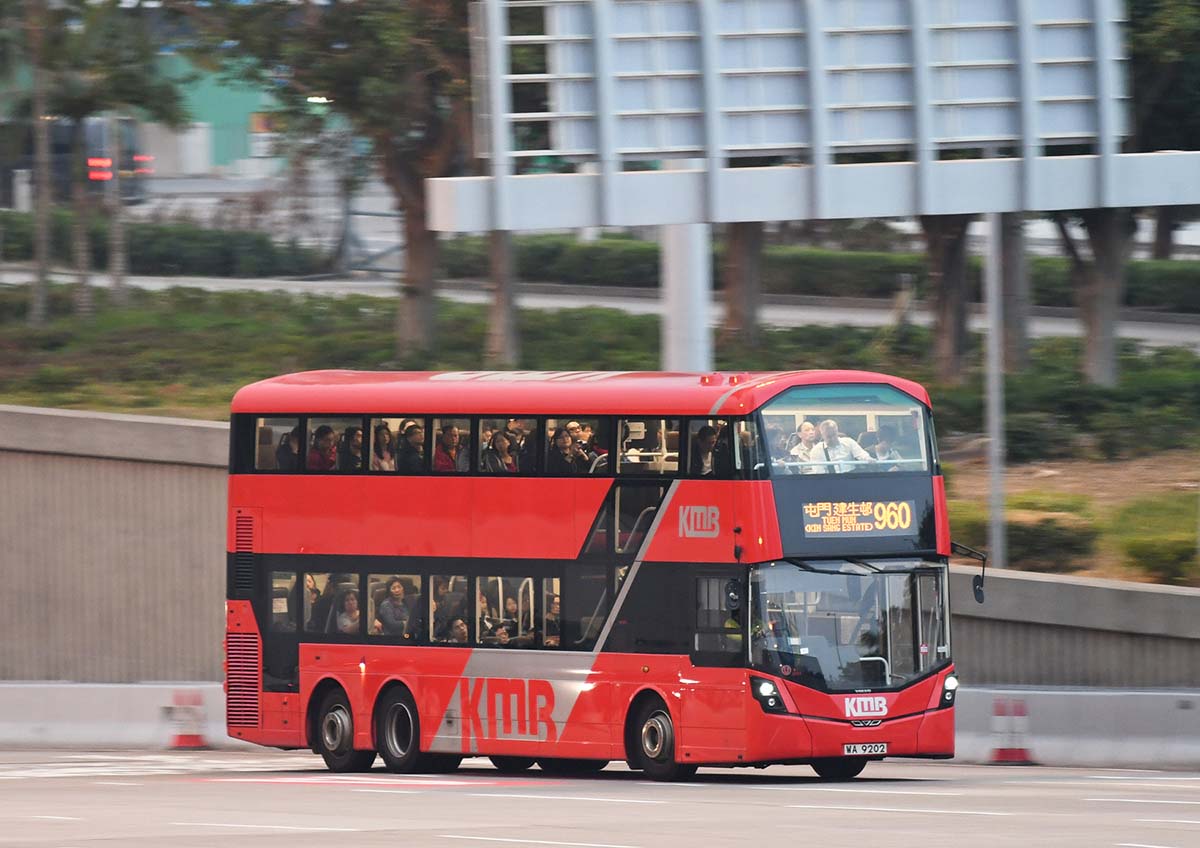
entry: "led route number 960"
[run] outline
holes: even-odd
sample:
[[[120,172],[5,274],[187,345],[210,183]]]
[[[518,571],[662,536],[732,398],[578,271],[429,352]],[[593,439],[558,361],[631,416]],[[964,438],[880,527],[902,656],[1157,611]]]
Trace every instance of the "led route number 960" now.
[[[912,523],[912,508],[908,502],[880,502],[874,504],[873,514],[876,530],[906,530],[910,528]]]

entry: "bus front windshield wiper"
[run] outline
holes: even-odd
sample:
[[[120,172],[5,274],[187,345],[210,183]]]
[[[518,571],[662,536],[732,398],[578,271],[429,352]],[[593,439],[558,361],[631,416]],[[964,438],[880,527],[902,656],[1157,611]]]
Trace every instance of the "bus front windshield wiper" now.
[[[863,567],[874,573],[884,573],[884,570],[866,561],[859,559],[847,557],[843,557],[842,559],[847,562]]]

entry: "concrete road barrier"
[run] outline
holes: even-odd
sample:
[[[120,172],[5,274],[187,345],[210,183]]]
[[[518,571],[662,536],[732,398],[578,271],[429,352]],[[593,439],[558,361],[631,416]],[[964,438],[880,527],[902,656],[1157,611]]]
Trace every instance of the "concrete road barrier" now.
[[[957,761],[971,763],[1031,762],[1049,766],[1200,768],[1200,691],[1085,689],[974,688],[962,687],[957,698]],[[223,686],[212,683],[112,684],[0,683],[0,747],[167,748],[198,735],[208,748],[247,748],[254,747],[226,736]]]

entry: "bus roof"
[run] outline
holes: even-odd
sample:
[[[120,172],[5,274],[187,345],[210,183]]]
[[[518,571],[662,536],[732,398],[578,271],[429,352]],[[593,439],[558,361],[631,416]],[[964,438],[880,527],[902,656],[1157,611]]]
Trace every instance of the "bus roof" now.
[[[239,389],[232,401],[232,413],[283,414],[500,414],[523,415],[743,415],[753,411],[783,391],[794,386],[851,383],[873,383],[893,386],[929,406],[927,391],[915,382],[878,373],[846,370],[739,373],[599,372],[592,371],[554,372],[508,371],[437,372],[374,372],[327,370],[290,374],[261,381]]]

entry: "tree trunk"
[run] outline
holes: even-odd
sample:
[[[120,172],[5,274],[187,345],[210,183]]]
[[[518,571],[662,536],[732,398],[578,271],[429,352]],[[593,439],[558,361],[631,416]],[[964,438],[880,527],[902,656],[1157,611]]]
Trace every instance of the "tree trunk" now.
[[[963,376],[963,361],[967,340],[967,294],[966,290],[967,252],[967,228],[973,217],[968,215],[950,215],[946,216],[922,216],[921,221],[926,241],[926,248],[930,271],[930,286],[935,310],[935,368],[938,379],[949,384],[959,384]]]
[[[489,253],[491,286],[493,290],[493,301],[489,316],[489,330],[485,356],[487,364],[494,368],[510,368],[516,366],[519,360],[519,338],[516,327],[515,284],[512,254],[512,233],[507,231],[494,231],[490,233]]]
[[[72,130],[70,179],[72,189],[73,209],[72,242],[77,280],[75,295],[76,310],[84,316],[94,313],[94,300],[90,282],[91,259],[88,226],[88,211],[86,149],[85,132],[82,120],[77,120]]]
[[[1097,209],[1084,211],[1081,216],[1088,235],[1093,261],[1089,263],[1080,262],[1075,278],[1077,303],[1085,329],[1085,341],[1083,371],[1088,382],[1102,387],[1115,387],[1118,375],[1116,329],[1124,290],[1126,266],[1133,237],[1133,218],[1129,209]]]
[[[1174,242],[1174,232],[1178,221],[1177,208],[1173,206],[1159,206],[1155,211],[1155,228],[1152,254],[1152,258],[1156,260],[1168,260],[1173,258]]]
[[[721,334],[723,340],[739,340],[752,347],[759,343],[758,327],[761,304],[761,263],[764,235],[763,222],[735,222],[727,226],[726,252],[722,270],[725,305],[725,317]]]
[[[108,187],[109,203],[109,270],[111,281],[111,293],[114,304],[125,305],[128,300],[128,292],[126,288],[126,243],[121,194],[121,164],[123,157],[120,120],[118,116],[113,115],[108,118],[108,133],[111,139],[108,152],[113,161],[113,177]]]
[[[402,357],[415,353],[427,352],[431,348],[435,330],[434,275],[437,259],[437,235],[428,229],[423,188],[418,197],[408,196],[402,210],[405,245],[405,260],[400,308],[397,317],[397,355]]]
[[[1028,325],[1031,301],[1031,283],[1023,227],[1024,220],[1022,215],[1017,213],[1006,213],[1001,216],[1002,264],[1002,313],[1004,317],[1005,335],[1004,355],[1006,372],[1015,373],[1024,370],[1029,364],[1029,348]]]
[[[32,326],[44,325],[47,317],[50,254],[49,231],[49,209],[51,202],[49,124],[43,119],[47,112],[47,98],[44,65],[44,0],[26,0],[25,13],[32,79],[33,121],[35,154],[34,165],[34,242],[37,271],[35,281],[32,288],[29,321]]]

